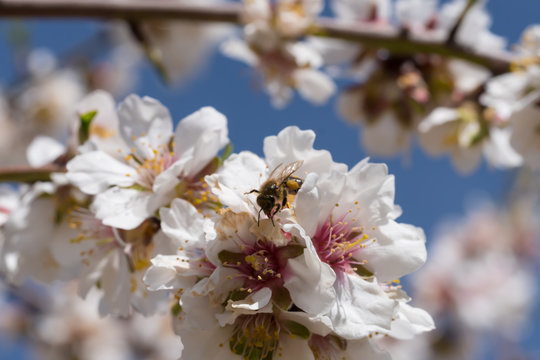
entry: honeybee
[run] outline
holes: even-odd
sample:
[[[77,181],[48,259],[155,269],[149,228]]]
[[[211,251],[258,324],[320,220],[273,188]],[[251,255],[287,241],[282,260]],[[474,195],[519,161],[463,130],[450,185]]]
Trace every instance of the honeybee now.
[[[285,165],[281,164],[274,168],[265,182],[261,186],[259,190],[253,189],[245,194],[250,194],[254,192],[259,194],[256,201],[260,208],[257,223],[259,224],[261,211],[263,211],[272,222],[274,226],[273,218],[275,214],[288,205],[288,195],[295,195],[301,187],[303,183],[303,179],[291,175],[302,166],[304,160],[299,160]]]

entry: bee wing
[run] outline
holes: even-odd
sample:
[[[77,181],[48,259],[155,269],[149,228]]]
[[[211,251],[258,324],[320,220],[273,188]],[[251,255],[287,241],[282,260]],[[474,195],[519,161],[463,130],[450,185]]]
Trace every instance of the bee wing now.
[[[269,179],[274,180],[276,183],[281,184],[290,176],[302,166],[304,160],[299,160],[290,163],[286,165],[281,164],[276,167],[270,174]]]

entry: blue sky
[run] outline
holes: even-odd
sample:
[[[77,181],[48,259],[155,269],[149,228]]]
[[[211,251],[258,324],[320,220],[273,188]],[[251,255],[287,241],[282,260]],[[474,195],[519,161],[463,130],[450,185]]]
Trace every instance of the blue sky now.
[[[316,148],[329,150],[335,160],[352,166],[366,156],[358,141],[359,129],[343,122],[335,112],[335,96],[326,106],[315,107],[296,96],[290,106],[282,110],[272,108],[267,95],[253,86],[254,76],[250,69],[243,64],[216,54],[201,73],[184,86],[170,88],[164,85],[150,66],[143,66],[136,93],[157,98],[169,108],[174,119],[178,120],[203,106],[211,105],[226,115],[229,121],[229,134],[234,146],[234,151],[249,150],[262,155],[262,143],[265,136],[274,135],[288,125],[296,125],[303,129],[313,129],[317,135]],[[483,194],[501,204],[514,175],[511,171],[497,171],[489,168],[484,164],[470,176],[462,177],[452,168],[448,157],[430,158],[415,145],[409,155],[390,158],[372,157],[372,161],[388,163],[390,173],[396,176],[396,202],[404,209],[401,221],[420,226],[426,231],[428,244],[438,222],[450,216],[458,216],[464,212],[471,195]],[[89,21],[53,21],[34,20],[27,22],[31,33],[32,45],[49,48],[59,54],[67,51],[100,28],[100,23]],[[490,0],[488,7],[493,17],[492,31],[506,37],[511,44],[517,42],[522,31],[527,25],[540,20],[540,2],[532,0]],[[4,36],[10,26],[3,19],[0,23],[0,87],[6,87],[13,75],[13,62]],[[533,346],[533,336],[540,337],[540,330],[537,324],[535,329],[530,333],[528,346]],[[0,359],[12,357],[3,352],[4,345],[0,340]],[[537,305],[535,322],[540,324],[540,316]],[[14,347],[17,353],[21,348]]]

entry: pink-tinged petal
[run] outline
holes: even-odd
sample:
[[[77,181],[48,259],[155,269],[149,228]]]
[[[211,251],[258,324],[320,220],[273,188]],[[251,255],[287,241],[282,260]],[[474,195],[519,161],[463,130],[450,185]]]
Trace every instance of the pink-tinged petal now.
[[[333,304],[336,294],[333,286],[336,279],[336,275],[329,265],[321,262],[311,241],[300,226],[291,224],[284,226],[284,231],[289,232],[293,235],[304,240],[306,247],[303,254],[297,257],[288,260],[285,272],[284,281],[284,286],[288,289],[294,304],[309,314],[322,314],[328,312]]]
[[[390,219],[387,223],[378,226],[373,230],[368,232],[376,241],[372,242],[366,247],[359,251],[360,255],[358,257],[367,261],[365,266],[377,276],[378,280],[382,282],[393,280],[416,270],[425,263],[427,254],[425,244],[425,236],[422,229],[408,224],[398,223]]]
[[[399,339],[412,339],[415,335],[435,329],[435,325],[433,319],[427,312],[422,309],[413,307],[403,302],[399,302],[399,306],[397,314],[391,328],[390,336]]]
[[[141,98],[133,94],[127,97],[123,102],[118,105],[118,111],[120,132],[124,140],[130,149],[135,149],[135,155],[143,159],[150,159],[154,158],[154,150],[164,150],[169,142],[173,132],[173,126],[169,111],[158,100],[148,97]]]
[[[141,224],[145,219],[153,215],[155,210],[160,206],[165,204],[156,204],[156,199],[151,192],[145,191],[141,191],[134,189],[126,189],[114,187],[96,196],[92,205],[93,210],[95,211],[96,217],[102,220],[102,224],[122,229],[130,230],[135,228]]]
[[[231,155],[225,162],[222,168],[215,174],[206,177],[205,180],[210,187],[212,191],[219,199],[221,203],[228,207],[233,211],[238,213],[243,212],[248,212],[256,215],[259,210],[256,200],[257,194],[255,193],[248,195],[246,193],[254,189],[259,190],[266,177],[269,170],[264,160],[252,153],[248,152],[243,152]]]
[[[203,107],[198,111],[186,117],[179,122],[174,135],[174,152],[177,157],[182,158],[187,156],[191,159],[186,164],[183,170],[183,176],[191,178],[197,175],[218,153],[229,141],[228,137],[227,120],[225,116],[212,107]]]
[[[269,166],[271,170],[281,164],[287,164],[294,161],[303,160],[303,165],[294,175],[302,178],[311,172],[323,173],[324,172],[329,172],[333,170],[345,172],[348,167],[344,164],[334,163],[330,153],[325,150],[315,150],[313,146],[315,139],[315,133],[311,130],[301,130],[295,126],[289,126],[281,131],[277,136],[270,136],[265,138],[263,150]]]
[[[29,164],[33,167],[38,167],[46,165],[52,162],[57,159],[60,155],[64,154],[66,150],[65,146],[56,140],[47,136],[37,136],[28,147],[26,153],[27,158]]]
[[[333,307],[327,315],[331,318],[334,328],[335,333],[346,339],[356,339],[367,336],[371,333],[376,332],[387,333],[390,329],[396,301],[390,299],[377,283],[367,281],[355,274],[346,274],[336,282],[336,289],[337,297]]]
[[[138,175],[135,169],[115,159],[106,153],[101,151],[94,151],[77,156],[67,163],[67,179],[87,194],[95,195],[101,193],[111,186],[116,185],[126,187],[133,185],[137,181]]]

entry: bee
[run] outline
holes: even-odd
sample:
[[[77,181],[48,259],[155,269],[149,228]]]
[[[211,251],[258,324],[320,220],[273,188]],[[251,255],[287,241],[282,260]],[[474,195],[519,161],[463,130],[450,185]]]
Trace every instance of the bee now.
[[[304,160],[299,160],[285,165],[281,164],[274,168],[265,182],[261,186],[259,190],[253,189],[245,194],[258,193],[257,199],[257,203],[260,207],[257,223],[259,224],[261,211],[265,213],[268,218],[272,221],[272,225],[274,226],[273,218],[275,214],[288,205],[288,195],[296,195],[303,183],[303,179],[291,175],[302,166]]]

